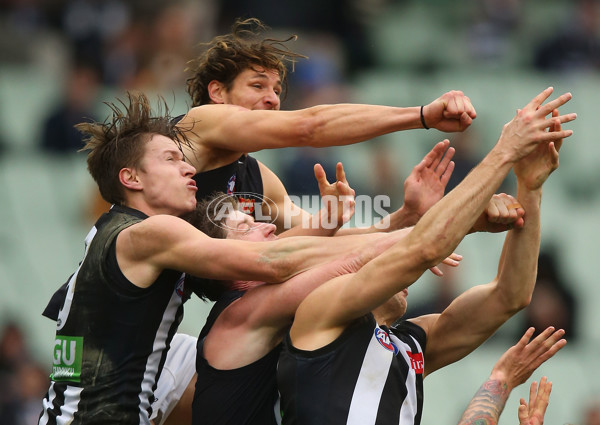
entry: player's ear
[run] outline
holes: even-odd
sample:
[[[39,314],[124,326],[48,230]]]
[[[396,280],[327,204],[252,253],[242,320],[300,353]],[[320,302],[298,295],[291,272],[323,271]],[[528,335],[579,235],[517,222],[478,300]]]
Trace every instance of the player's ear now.
[[[135,168],[124,168],[119,171],[119,179],[121,184],[126,188],[132,190],[141,190],[143,186],[140,180],[139,180],[137,172]]]
[[[224,96],[225,88],[224,84],[216,80],[212,80],[208,86],[208,93],[212,103],[219,104],[225,104]]]

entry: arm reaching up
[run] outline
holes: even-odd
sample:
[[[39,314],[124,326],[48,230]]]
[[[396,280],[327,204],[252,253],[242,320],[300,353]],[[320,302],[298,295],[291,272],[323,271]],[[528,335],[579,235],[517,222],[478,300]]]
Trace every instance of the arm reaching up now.
[[[313,291],[299,307],[290,334],[295,346],[302,349],[317,349],[336,339],[351,322],[375,309],[402,291],[419,278],[425,270],[438,264],[452,252],[481,215],[493,194],[515,163],[530,154],[537,145],[556,141],[570,135],[571,131],[545,131],[558,122],[569,122],[577,117],[573,114],[545,118],[555,109],[572,99],[570,94],[565,94],[543,105],[553,91],[550,87],[534,98],[505,126],[495,147],[465,178],[460,184],[425,213],[408,236],[365,266],[348,281],[342,284],[337,279]],[[512,230],[506,240],[514,251],[510,254],[511,266],[505,266],[497,284],[480,285],[477,289],[468,291],[451,304],[442,315],[430,315],[410,320],[424,329],[427,334],[425,374],[460,359],[477,347],[528,300],[533,286],[529,282],[535,279],[535,268],[528,265],[536,259],[539,240],[539,206],[535,197],[526,201],[517,196],[527,214],[523,229]],[[524,275],[515,280],[517,269]]]
[[[525,211],[523,227],[516,227],[507,233],[500,258],[497,277],[491,282],[471,288],[459,296],[439,315],[431,315],[410,319],[427,330],[426,375],[464,357],[486,340],[507,320],[517,312],[529,304],[536,280],[537,262],[540,240],[540,209],[542,192],[541,187],[547,178],[558,166],[558,153],[553,146],[561,144],[563,138],[572,133],[561,129],[561,122],[567,122],[576,118],[575,114],[559,115],[556,109],[571,98],[570,94],[565,94],[550,102],[543,104],[552,92],[551,87],[538,95],[524,108],[518,112],[515,118],[504,127],[499,141],[492,151],[502,156],[508,152],[514,159],[514,171],[517,177],[517,200]],[[515,146],[520,146],[520,150],[515,152]],[[458,185],[450,194],[462,186]],[[474,322],[471,317],[478,317]]]
[[[489,378],[480,388],[474,396],[459,422],[459,425],[481,424],[496,425],[503,410],[505,403],[513,389],[527,380],[538,367],[566,345],[566,340],[561,339],[564,334],[563,330],[554,331],[554,328],[548,328],[532,341],[529,341],[534,332],[534,328],[529,328],[518,343],[503,354],[494,367]],[[535,394],[535,381],[531,387],[529,407],[522,398],[519,410],[520,425],[542,425],[551,387],[551,383],[546,383],[546,378],[541,378],[539,394]]]

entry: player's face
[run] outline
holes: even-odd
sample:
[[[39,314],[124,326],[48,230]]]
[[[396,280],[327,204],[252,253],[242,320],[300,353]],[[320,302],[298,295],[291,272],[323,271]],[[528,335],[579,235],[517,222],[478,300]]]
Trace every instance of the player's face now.
[[[144,200],[153,214],[167,214],[179,216],[194,210],[196,203],[195,197],[197,190],[196,183],[192,178],[196,172],[195,168],[184,161],[183,155],[174,141],[166,136],[158,135],[153,135],[146,144],[145,151],[139,166],[135,171],[137,180],[143,192]]]
[[[280,110],[280,97],[282,89],[282,83],[279,74],[276,70],[265,70],[256,66],[255,69],[250,68],[243,71],[236,77],[230,89],[223,92],[223,99],[225,104],[229,104],[241,106],[251,110]]]
[[[235,211],[226,219],[225,224],[228,230],[227,233],[227,239],[236,239],[248,241],[267,241],[274,240],[278,237],[275,234],[276,226],[271,223],[255,222],[253,217],[240,211]]]

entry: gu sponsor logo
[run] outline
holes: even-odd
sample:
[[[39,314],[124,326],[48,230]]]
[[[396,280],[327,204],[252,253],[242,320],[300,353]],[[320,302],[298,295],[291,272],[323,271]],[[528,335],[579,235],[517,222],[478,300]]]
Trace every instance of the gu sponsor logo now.
[[[51,377],[52,380],[56,381],[81,382],[83,343],[83,337],[72,337],[58,335],[55,340],[53,356],[53,363]]]
[[[378,327],[376,327],[374,331],[375,337],[380,344],[381,345],[386,349],[393,352],[395,356],[398,352],[398,349],[393,343],[390,339],[388,333],[382,329]]]
[[[423,374],[424,362],[423,358],[423,354],[419,352],[418,353],[414,353],[407,351],[407,355],[409,356],[411,368],[415,371],[416,374]]]

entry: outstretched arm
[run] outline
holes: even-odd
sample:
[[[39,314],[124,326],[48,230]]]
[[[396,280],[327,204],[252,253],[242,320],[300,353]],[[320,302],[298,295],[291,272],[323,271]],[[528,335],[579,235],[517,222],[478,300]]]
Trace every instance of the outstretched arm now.
[[[239,152],[253,152],[265,149],[306,146],[321,147],[348,145],[368,140],[394,131],[422,128],[420,116],[420,107],[395,107],[375,105],[349,104],[321,105],[294,111],[250,110],[234,105],[215,105],[211,104],[192,108],[178,125],[181,129],[189,130],[189,134],[194,143],[207,148]],[[468,97],[459,91],[450,91],[424,107],[424,117],[428,126],[447,132],[464,131],[477,115]]]
[[[235,304],[220,314],[204,343],[204,356],[212,366],[221,369],[231,369],[249,364],[264,356],[281,342],[282,336],[292,322],[297,307],[308,294],[323,283],[340,276],[357,272],[362,266],[411,232],[408,228],[383,235],[364,235],[365,245],[352,253],[299,274],[280,284],[259,284],[246,292]],[[450,260],[456,266],[458,261]]]
[[[116,247],[118,263],[125,276],[136,285],[146,287],[152,284],[163,270],[168,269],[181,271],[195,276],[220,280],[251,280],[265,282],[280,282],[311,268],[348,255],[359,249],[364,249],[377,240],[387,236],[382,234],[347,236],[336,238],[314,237],[294,237],[265,242],[252,242],[230,239],[212,239],[182,219],[167,215],[155,215],[125,229],[117,236]]]
[[[423,327],[428,335],[425,368],[427,374],[464,357],[486,340],[509,318],[529,304],[535,283],[540,239],[540,218],[541,186],[552,171],[558,167],[558,153],[554,147],[556,141],[559,145],[565,132],[561,130],[558,112],[553,110],[556,100],[544,105],[538,105],[531,103],[523,110],[518,112],[517,118],[532,112],[535,119],[546,120],[544,113],[553,115],[548,121],[550,132],[541,131],[539,142],[526,150],[527,154],[515,163],[514,170],[517,177],[517,199],[526,212],[523,228],[516,228],[507,233],[499,263],[499,271],[497,277],[490,283],[471,288],[457,298],[439,315],[422,316],[411,320]],[[528,128],[517,132],[506,126],[502,134],[507,136],[527,133]],[[548,137],[555,135],[555,139],[545,140],[541,136]],[[540,128],[534,123],[534,128]]]
[[[451,253],[473,225],[492,196],[493,192],[502,182],[514,163],[533,151],[538,144],[560,139],[572,133],[559,131],[549,132],[545,131],[556,119],[546,120],[546,115],[558,106],[567,102],[571,96],[564,95],[546,105],[541,104],[552,94],[552,89],[547,89],[534,98],[512,121],[505,126],[498,142],[492,150],[456,188],[438,202],[422,217],[409,235],[387,251],[366,265],[345,284],[326,284],[311,293],[298,309],[291,332],[294,345],[303,348],[296,343],[299,338],[311,343],[313,334],[327,335],[319,338],[319,344],[333,339],[353,320],[371,311],[411,284],[428,268],[438,263]],[[471,349],[486,338],[491,326],[487,322],[485,331],[464,329],[468,325],[477,324],[488,315],[499,315],[499,307],[492,309],[481,309],[481,297],[478,290],[475,296],[467,298],[472,302],[461,304],[464,308],[452,307],[441,321],[418,318],[418,322],[428,333],[425,365],[432,363],[435,369],[467,354],[465,348]],[[519,232],[521,238],[533,237],[529,234],[538,232],[534,219],[532,226],[510,232]],[[462,326],[461,332],[470,334],[466,343],[451,325]],[[565,123],[575,118],[574,113],[557,118]],[[452,354],[447,354],[440,347],[449,348]],[[458,343],[444,341],[457,338]],[[430,346],[434,355],[429,360]],[[433,321],[443,326],[432,326]],[[511,299],[510,308],[515,308]],[[529,206],[523,205],[527,212]]]
[[[479,424],[496,425],[512,390],[517,386],[525,382],[540,365],[551,357],[567,343],[561,338],[565,332],[561,330],[554,332],[554,328],[549,328],[532,341],[528,342],[535,329],[530,328],[517,344],[504,353],[495,366],[489,378],[480,388],[474,396],[459,422],[459,425],[470,425]],[[540,382],[540,389],[537,395],[535,391],[536,383],[532,383],[529,407],[522,398],[519,410],[520,425],[542,425],[552,383],[547,383],[545,376]]]
[[[522,308],[528,304],[535,283],[537,259],[540,238],[539,209],[540,195],[518,193],[518,200],[525,210],[525,220],[523,228],[510,230],[507,234],[500,262],[504,276],[500,275],[490,283],[473,287],[459,296],[440,314],[429,315],[410,319],[425,329],[428,336],[425,358],[425,375],[465,357],[496,331],[500,325]]]

